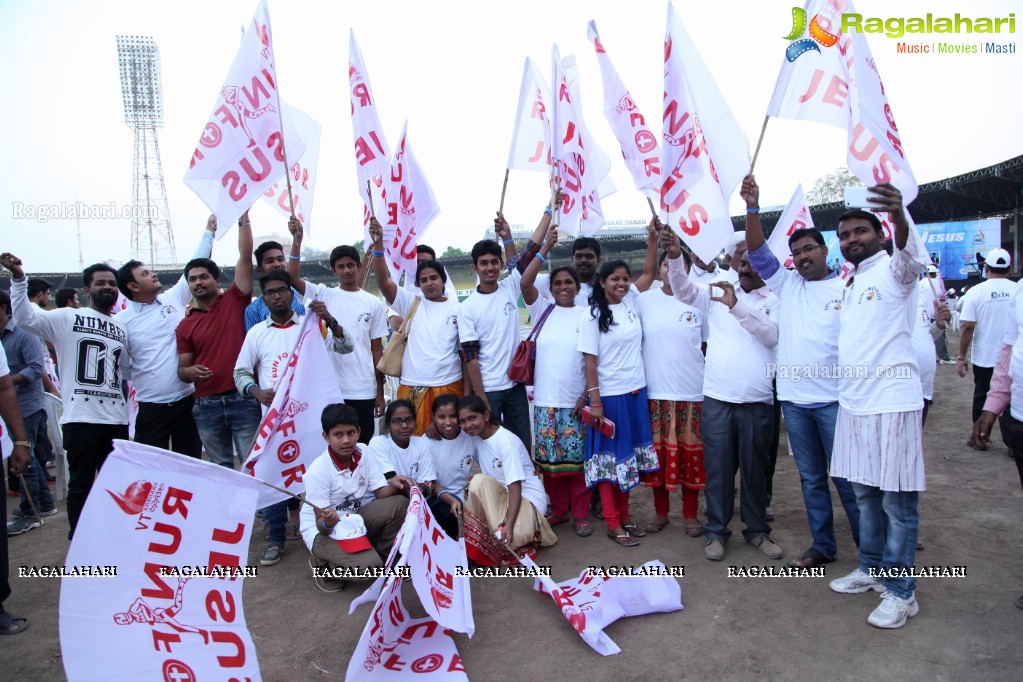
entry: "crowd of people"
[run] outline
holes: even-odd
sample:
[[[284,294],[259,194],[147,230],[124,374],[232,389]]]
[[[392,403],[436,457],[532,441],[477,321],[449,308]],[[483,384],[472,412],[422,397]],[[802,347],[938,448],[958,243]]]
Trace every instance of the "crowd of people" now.
[[[59,396],[69,477],[66,506],[71,539],[98,470],[117,439],[129,438],[124,383],[131,380],[139,402],[133,440],[232,468],[248,455],[306,315],[317,315],[343,403],[330,404],[320,416],[325,449],[304,475],[307,505],[285,500],[259,511],[266,527],[262,566],[280,563],[289,538],[303,539],[318,587],[335,592],[345,582],[319,576],[382,566],[405,517],[411,487],[419,487],[442,528],[452,537],[464,536],[470,561],[482,566],[509,565],[557,541],[556,528],[568,523],[578,537],[592,536],[595,515],[614,544],[635,548],[645,535],[666,530],[672,493],[679,490],[685,535],[702,539],[706,560],[721,561],[731,535],[737,472],[743,539],[772,561],[786,554],[772,538],[772,485],[782,423],[797,466],[812,544],[787,562],[791,568],[813,568],[836,561],[838,550],[830,486],[836,490],[859,555],[856,570],[829,583],[836,593],[880,592],[884,596],[867,621],[878,628],[898,628],[919,612],[913,569],[919,538],[918,498],[925,488],[922,431],[951,313],[925,275],[930,259],[893,185],[872,187],[873,210],[887,213],[894,232],[888,240],[875,213],[857,209],[842,214],[836,225],[843,258],[854,267],[846,280],[832,267],[821,231],[799,228],[788,237],[794,269],[785,269],[767,246],[759,215],[759,186],[750,175],[739,192],[747,207],[747,229],[730,239],[723,266],[698,260],[657,217],[650,221],[643,272],[635,275],[623,260],[602,261],[600,242],[587,236],[573,241],[571,263],[543,271],[560,235],[553,221],[561,197],[555,193],[521,254],[503,214],[494,219],[496,240],[482,239],[470,250],[477,289],[461,303],[431,248],[420,244],[414,279],[395,282],[384,258],[383,229],[370,220],[371,251],[338,245],[328,257],[336,288],[301,278],[302,224],[290,219],[291,251],[273,240],[254,247],[248,213],[238,221],[238,258],[230,285],[222,291],[220,268],[210,257],[217,222],[213,217],[178,283],[164,292],[155,273],[135,259],[118,268],[98,263],[82,272],[88,306],[80,306],[74,289],[58,292],[57,308],[48,310],[49,287],[27,278],[20,258],[4,252],[0,264],[12,273],[10,297],[0,293],[0,410],[15,444],[9,468],[22,499],[7,527],[9,536],[29,532],[57,510],[48,488],[45,392]],[[1017,286],[1008,280],[1009,254],[997,248],[986,259],[987,282],[972,288],[961,304],[960,377],[974,365],[973,448],[987,448],[996,416],[1023,478],[1023,408],[1004,410],[1022,385],[1023,346],[1017,347]],[[391,331],[401,328],[403,341],[396,399],[387,403],[382,361]],[[0,634],[14,634],[29,624],[1,610],[9,593],[6,537],[0,555]],[[630,511],[630,492],[637,487],[651,488],[655,516],[640,521]],[[523,355],[520,296],[534,324]],[[532,377],[532,407],[521,375],[524,358]],[[372,268],[381,297],[361,288]]]

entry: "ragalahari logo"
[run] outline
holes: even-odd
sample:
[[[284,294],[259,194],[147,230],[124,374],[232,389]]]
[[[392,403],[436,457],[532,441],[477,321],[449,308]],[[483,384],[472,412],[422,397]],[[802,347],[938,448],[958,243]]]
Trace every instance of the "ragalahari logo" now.
[[[808,23],[806,11],[800,7],[792,7],[792,28],[790,33],[783,39],[793,41],[785,51],[787,62],[793,62],[800,56],[809,51],[821,52],[818,45],[826,47],[834,46],[838,41],[839,35],[826,30],[821,24],[820,14],[815,14]],[[804,37],[808,30],[809,37]],[[830,22],[825,22],[828,26],[830,29]]]

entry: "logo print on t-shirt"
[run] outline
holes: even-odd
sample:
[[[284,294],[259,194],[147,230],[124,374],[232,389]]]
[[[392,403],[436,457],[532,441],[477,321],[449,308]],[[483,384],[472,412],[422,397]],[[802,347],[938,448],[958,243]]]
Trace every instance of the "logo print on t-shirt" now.
[[[453,314],[447,317],[444,324],[455,326],[457,327],[457,315]]]
[[[471,467],[473,458],[471,453],[467,453],[460,459],[459,464],[459,468],[464,468]]]
[[[498,469],[503,469],[503,461],[499,458],[495,457],[492,461],[492,466]]]
[[[368,311],[360,314],[357,318],[357,322],[364,322],[368,327],[371,322],[371,315]]]
[[[690,325],[697,325],[701,324],[698,312],[690,311],[686,311],[681,313],[678,319],[679,322],[684,322]]]
[[[877,287],[867,287],[860,295],[857,303],[861,305],[864,301],[868,302],[879,301],[883,298],[880,291]]]
[[[824,306],[824,310],[829,311],[829,310],[840,311],[842,307],[842,300],[838,298],[827,301]]]
[[[503,307],[503,311],[506,316],[510,314],[516,308],[510,301],[506,301]]]

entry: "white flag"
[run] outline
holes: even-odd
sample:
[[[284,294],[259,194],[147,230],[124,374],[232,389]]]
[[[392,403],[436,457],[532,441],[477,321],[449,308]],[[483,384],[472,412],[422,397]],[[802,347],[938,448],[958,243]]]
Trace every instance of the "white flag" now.
[[[289,159],[292,196],[295,215],[302,224],[306,235],[311,234],[311,212],[315,188],[321,132],[321,126],[304,112],[282,101],[285,128],[293,129],[305,144],[305,152],[297,159]],[[264,197],[279,213],[290,217],[292,208],[287,192],[287,181],[282,177],[264,192]]]
[[[145,445],[116,440],[87,500],[65,562],[68,567],[113,567],[116,577],[64,577],[61,582],[59,611],[61,648],[67,680],[261,680],[256,651],[248,631],[242,601],[244,571],[260,482],[229,469]],[[189,576],[197,567],[212,577]]]
[[[202,133],[185,176],[184,181],[214,213],[218,222],[217,238],[222,237],[238,217],[251,207],[263,192],[285,174],[285,133],[287,133],[287,154],[299,159],[305,150],[304,142],[289,129],[282,133],[280,107],[269,17],[265,0],[261,0]]]
[[[814,225],[802,186],[799,184],[774,228],[767,243],[772,252],[784,268],[793,268],[793,262],[789,245],[789,237],[798,229],[814,228]]]
[[[750,164],[748,141],[736,122],[695,46],[669,3],[665,43],[663,127],[662,132],[660,202],[662,217],[703,261],[710,262],[726,244],[734,231],[728,209],[728,201],[732,192],[748,171]]]
[[[651,131],[633,98],[625,87],[605,50],[597,31],[595,20],[588,23],[588,34],[596,52],[601,72],[604,94],[604,113],[620,145],[626,166],[632,175],[636,188],[652,199],[657,198],[660,184],[660,169],[658,139]]]
[[[349,82],[355,156],[359,195],[365,204],[364,219],[364,244],[371,244],[368,228],[371,211],[375,214],[382,206],[381,194],[387,190],[384,186],[390,171],[391,152],[386,140],[364,61],[353,31],[350,31],[349,52]],[[372,196],[367,196],[367,181],[370,185]]]
[[[288,363],[277,385],[275,396],[269,410],[262,420],[254,445],[243,467],[244,472],[294,494],[305,492],[303,476],[310,464],[323,452],[324,446],[320,421],[321,413],[326,405],[344,401],[320,333],[318,316],[308,310],[303,319],[298,342],[288,359]],[[259,508],[263,508],[290,496],[263,485],[260,491]]]
[[[526,57],[507,167],[507,168],[549,173],[551,164],[552,136],[551,132],[550,113],[551,94],[548,86],[531,59]]]
[[[881,79],[864,34],[854,31],[844,35],[841,31],[841,14],[856,12],[850,0],[809,0],[799,12],[808,20],[808,37],[797,41],[787,51],[767,113],[771,116],[822,122],[848,130],[847,162],[850,169],[867,185],[890,182],[902,192],[904,205],[910,204],[918,195],[918,186],[909,164]]]
[[[582,116],[578,70],[574,56],[561,58],[557,45],[552,47],[552,81],[554,85],[552,124],[553,143],[552,157],[556,166],[562,192],[560,227],[573,236],[589,236],[594,234],[605,224],[599,200],[616,190],[609,177],[610,159],[597,145],[588,130]]]
[[[407,125],[406,121],[391,167],[384,202],[386,209],[386,220],[381,220],[384,231],[383,241],[386,261],[391,270],[393,281],[400,281],[400,273],[405,273],[406,281],[413,281],[417,267],[417,247],[421,238],[440,212],[436,199],[422,169],[417,160],[407,139]]]
[[[664,574],[665,565],[654,559],[635,569],[643,574],[633,577],[609,577],[589,574],[589,569],[582,571],[578,578],[557,584],[547,577],[537,577],[534,581],[534,589],[551,597],[583,640],[599,653],[605,656],[620,653],[621,650],[603,629],[621,618],[661,612],[682,610],[681,589],[675,578]],[[521,557],[522,565],[539,572],[535,563],[527,557]]]

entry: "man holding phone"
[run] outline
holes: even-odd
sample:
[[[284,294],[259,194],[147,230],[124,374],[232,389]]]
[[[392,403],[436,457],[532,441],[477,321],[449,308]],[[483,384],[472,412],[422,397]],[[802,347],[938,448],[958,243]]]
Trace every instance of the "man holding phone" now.
[[[856,208],[839,217],[837,230],[843,257],[855,266],[843,291],[838,342],[839,382],[839,407],[830,475],[849,480],[856,496],[860,522],[859,566],[851,574],[830,582],[831,589],[840,593],[884,592],[881,604],[868,616],[868,623],[881,628],[898,628],[920,611],[915,596],[914,564],[919,522],[918,495],[925,488],[921,416],[923,398],[912,334],[918,276],[930,262],[922,241],[905,214],[900,191],[888,182],[869,188],[872,210],[888,212],[893,228],[894,255],[890,257],[883,249],[884,234],[880,220],[872,213]]]

